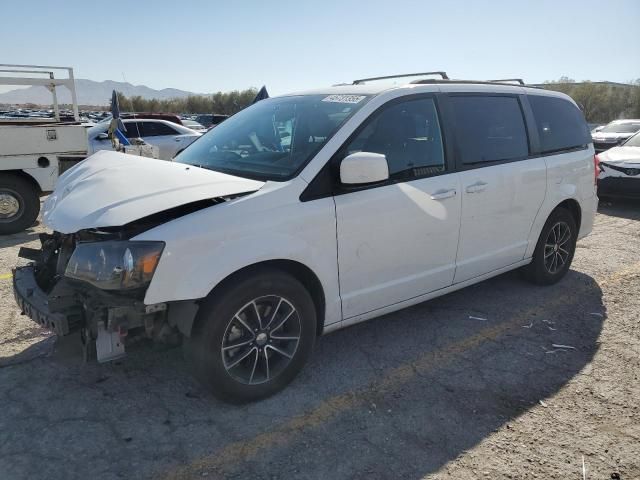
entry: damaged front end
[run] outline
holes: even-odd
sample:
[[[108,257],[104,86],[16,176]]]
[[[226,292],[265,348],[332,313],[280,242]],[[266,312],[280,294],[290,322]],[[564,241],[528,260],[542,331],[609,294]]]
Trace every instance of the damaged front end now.
[[[41,249],[21,248],[18,256],[31,261],[29,265],[15,268],[13,278],[15,298],[23,313],[42,326],[63,337],[80,331],[86,359],[92,357],[94,352],[99,362],[113,360],[124,355],[126,345],[140,338],[146,338],[165,343],[179,343],[183,334],[189,335],[198,306],[196,301],[186,301],[145,305],[144,297],[165,246],[163,242],[138,241],[130,239],[141,233],[167,221],[228,200],[226,197],[185,205],[149,216],[121,227],[83,230],[73,234],[40,234]]]
[[[61,337],[80,331],[86,358],[91,357],[94,347],[98,361],[108,361],[124,356],[125,346],[132,338],[141,336],[166,341],[175,340],[179,338],[167,322],[167,304],[145,305],[143,301],[145,292],[164,245],[151,245],[147,242],[131,242],[114,239],[111,234],[99,232],[81,232],[77,234],[67,235],[57,233],[40,235],[41,250],[21,248],[19,255],[32,261],[30,265],[16,268],[14,272],[14,294],[22,312],[44,327],[49,328]],[[116,257],[122,251],[122,258]]]

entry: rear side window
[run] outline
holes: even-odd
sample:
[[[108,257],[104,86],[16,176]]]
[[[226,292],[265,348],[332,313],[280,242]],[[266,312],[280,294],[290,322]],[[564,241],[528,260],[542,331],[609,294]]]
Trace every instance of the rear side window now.
[[[542,153],[551,153],[585,146],[592,141],[588,126],[581,111],[572,103],[561,98],[543,96],[529,95],[529,100],[534,116],[540,140]]]
[[[405,180],[438,174],[445,170],[443,144],[436,107],[431,97],[404,101],[390,105],[371,117],[360,132],[346,147],[346,155],[361,151],[385,154],[388,163],[390,177]]]
[[[455,118],[458,153],[463,164],[471,165],[489,162],[523,159],[529,155],[528,142],[525,125],[519,101],[516,97],[502,96],[452,96],[451,100]]]

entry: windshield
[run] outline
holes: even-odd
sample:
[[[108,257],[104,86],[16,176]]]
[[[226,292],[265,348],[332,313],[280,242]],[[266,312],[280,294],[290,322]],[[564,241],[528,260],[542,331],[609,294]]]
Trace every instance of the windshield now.
[[[307,95],[275,98],[263,100],[234,115],[210,131],[176,157],[174,161],[198,166],[234,175],[263,180],[285,180],[291,177],[311,159],[347,119],[363,105],[369,97],[361,95]]]
[[[625,146],[632,147],[640,147],[640,133],[638,133],[628,139],[623,145]]]
[[[599,133],[632,133],[636,132],[640,130],[640,123],[611,123],[606,126],[599,131]]]

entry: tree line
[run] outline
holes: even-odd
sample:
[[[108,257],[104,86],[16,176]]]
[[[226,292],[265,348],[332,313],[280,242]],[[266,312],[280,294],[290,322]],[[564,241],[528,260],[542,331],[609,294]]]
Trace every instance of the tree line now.
[[[640,118],[640,78],[629,84],[619,84],[604,82],[578,82],[567,77],[562,77],[557,81],[548,81],[541,85],[543,88],[561,92],[571,96],[584,112],[587,121],[591,123],[607,123],[612,120],[624,118]]]
[[[563,92],[572,97],[581,107],[588,122],[593,123],[606,123],[612,120],[622,118],[640,118],[640,79],[636,80],[630,84],[616,84],[604,82],[579,82],[567,77],[562,77],[556,81],[548,81],[539,86],[543,88]],[[254,88],[245,90],[237,90],[229,92],[220,92],[210,95],[191,95],[187,97],[163,100],[155,99],[145,99],[139,96],[128,97],[118,93],[121,111],[180,113],[214,113],[231,115],[241,110],[250,104],[258,91]]]
[[[243,109],[251,103],[257,93],[256,89],[251,88],[244,90],[236,90],[228,92],[220,92],[210,95],[190,95],[186,97],[161,100],[159,99],[146,99],[140,96],[136,96],[128,97],[118,92],[118,100],[121,111],[163,113],[191,113],[195,114],[202,113],[213,113],[231,115]]]

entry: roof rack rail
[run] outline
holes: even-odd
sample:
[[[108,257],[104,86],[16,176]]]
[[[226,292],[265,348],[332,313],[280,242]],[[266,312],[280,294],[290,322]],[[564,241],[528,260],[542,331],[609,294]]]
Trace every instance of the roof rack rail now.
[[[358,85],[368,81],[373,81],[390,79],[399,78],[420,76],[433,75],[440,75],[443,80],[449,80],[447,73],[443,71],[434,71],[430,72],[418,73],[403,74],[386,76],[366,78],[362,79],[354,80],[352,85]]]
[[[487,80],[487,82],[492,83],[504,83],[515,82],[521,85],[526,85],[523,79],[519,78],[509,78],[507,79],[501,79]]]

